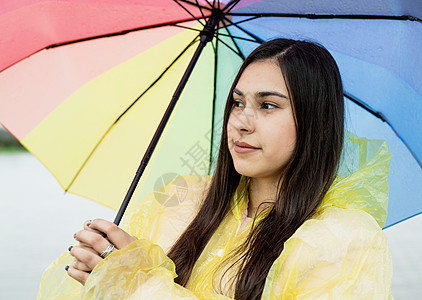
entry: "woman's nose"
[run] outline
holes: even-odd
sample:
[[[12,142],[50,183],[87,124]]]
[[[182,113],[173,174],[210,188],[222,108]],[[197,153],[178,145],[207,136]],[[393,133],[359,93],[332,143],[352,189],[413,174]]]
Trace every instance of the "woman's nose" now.
[[[249,133],[253,132],[255,129],[255,122],[256,116],[254,111],[253,108],[245,107],[242,111],[232,115],[231,121],[232,125],[236,130]]]

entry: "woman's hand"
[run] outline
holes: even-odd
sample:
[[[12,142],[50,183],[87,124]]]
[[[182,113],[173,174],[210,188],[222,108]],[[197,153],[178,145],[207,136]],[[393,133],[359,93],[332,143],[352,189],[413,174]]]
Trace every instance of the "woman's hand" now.
[[[131,236],[113,223],[102,219],[97,219],[92,221],[88,221],[84,223],[84,229],[76,233],[74,237],[79,243],[79,245],[69,248],[71,255],[75,257],[73,264],[67,268],[68,275],[70,276],[84,285],[89,275],[90,271],[94,269],[97,264],[108,255],[105,250],[110,248],[121,249],[137,239],[136,237]],[[105,239],[101,233],[107,234]]]

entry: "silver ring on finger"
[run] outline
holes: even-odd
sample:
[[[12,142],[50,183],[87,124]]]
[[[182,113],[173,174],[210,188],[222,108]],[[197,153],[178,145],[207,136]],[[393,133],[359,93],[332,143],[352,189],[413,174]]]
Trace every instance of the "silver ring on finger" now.
[[[105,258],[114,250],[115,246],[111,243],[109,245],[100,255],[102,258]]]

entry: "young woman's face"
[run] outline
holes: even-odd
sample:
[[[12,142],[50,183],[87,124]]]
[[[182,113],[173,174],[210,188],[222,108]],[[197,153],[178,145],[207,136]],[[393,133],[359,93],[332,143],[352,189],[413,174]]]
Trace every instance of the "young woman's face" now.
[[[229,150],[233,159],[236,172],[249,177],[260,178],[271,178],[278,179],[283,168],[290,159],[296,144],[296,128],[292,109],[286,84],[280,69],[274,60],[265,60],[251,63],[243,72],[233,92],[234,105],[230,114],[227,129]]]

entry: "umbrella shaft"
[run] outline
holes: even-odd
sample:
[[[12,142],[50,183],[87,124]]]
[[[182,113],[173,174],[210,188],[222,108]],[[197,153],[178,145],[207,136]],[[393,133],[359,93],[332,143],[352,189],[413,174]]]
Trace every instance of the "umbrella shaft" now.
[[[202,51],[207,43],[213,39],[216,26],[222,17],[223,15],[222,11],[218,10],[213,11],[200,35],[200,42],[185,72],[178,85],[158,127],[143,157],[133,180],[117,214],[114,221],[118,226],[130,201],[134,193],[140,179],[149,161],[165,127],[178,100],[199,58]]]

